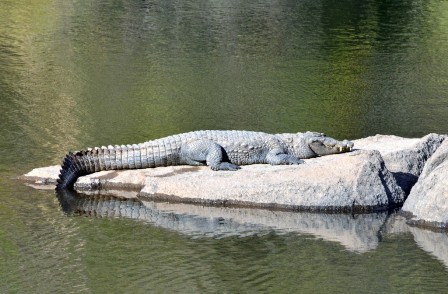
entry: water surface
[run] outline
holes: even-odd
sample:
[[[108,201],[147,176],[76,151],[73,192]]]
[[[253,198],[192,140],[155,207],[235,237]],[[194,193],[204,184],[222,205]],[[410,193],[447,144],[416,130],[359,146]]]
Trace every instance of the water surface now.
[[[316,219],[307,216],[251,210],[252,218],[240,219],[246,212],[215,210],[206,217],[194,207],[155,209],[151,204],[116,202],[125,207],[140,207],[146,215],[162,217],[134,217],[122,212],[117,214],[91,213],[65,215],[52,191],[40,191],[21,185],[12,178],[36,167],[58,164],[66,151],[101,145],[136,143],[175,133],[200,129],[240,129],[276,132],[321,131],[340,139],[354,139],[379,133],[418,138],[431,132],[448,133],[448,2],[444,1],[240,1],[100,1],[93,2],[35,1],[31,3],[5,0],[0,6],[0,292],[127,292],[172,291],[191,292],[382,292],[401,293],[442,292],[448,290],[446,235],[406,227],[392,231],[396,216],[378,215],[368,218],[356,216]]]

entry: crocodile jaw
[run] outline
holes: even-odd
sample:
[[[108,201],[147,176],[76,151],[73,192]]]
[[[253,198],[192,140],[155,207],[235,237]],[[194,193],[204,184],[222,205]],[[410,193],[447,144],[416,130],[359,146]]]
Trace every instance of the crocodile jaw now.
[[[337,154],[351,151],[354,145],[354,143],[350,141],[345,140],[343,141],[339,141],[332,139],[334,140],[317,140],[309,143],[309,146],[312,151],[316,153],[316,155],[321,156],[333,154]]]

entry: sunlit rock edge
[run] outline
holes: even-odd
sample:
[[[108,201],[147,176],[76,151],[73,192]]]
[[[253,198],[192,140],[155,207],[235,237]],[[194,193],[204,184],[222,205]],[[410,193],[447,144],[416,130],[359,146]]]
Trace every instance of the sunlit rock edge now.
[[[426,161],[439,147],[446,136],[434,134],[430,134],[422,138],[411,139],[388,135],[380,135],[354,140],[355,150],[349,153],[328,156],[306,160],[306,164],[295,166],[274,166],[262,165],[244,166],[239,172],[212,171],[205,167],[193,167],[185,166],[138,170],[104,171],[79,178],[74,188],[84,193],[97,194],[109,194],[124,197],[143,197],[148,200],[172,201],[213,205],[247,206],[268,208],[295,209],[314,211],[341,212],[346,211],[357,212],[376,211],[401,206],[406,198],[407,193],[419,178],[425,166]],[[440,167],[448,166],[446,162],[419,179],[419,183],[414,189],[418,195],[409,197],[419,199],[422,204],[427,194],[435,193],[438,197],[432,197],[433,201],[441,201],[446,204],[447,195],[441,180],[438,185],[431,185],[425,188],[424,180],[433,182],[444,175],[432,176],[434,172],[447,172]],[[35,169],[19,178],[38,188],[53,188],[59,172],[59,165]],[[406,210],[414,222],[441,228],[447,224],[447,219],[436,220],[425,219],[426,215],[433,216],[431,209],[435,207],[448,209],[436,202],[430,204],[405,205]],[[430,209],[425,215],[417,207]],[[440,193],[432,189],[441,185]],[[441,216],[448,215],[440,211]]]
[[[409,222],[413,224],[446,230],[448,227],[448,187],[447,183],[448,177],[448,140],[445,140],[428,160],[417,182],[413,187],[405,203],[401,209],[410,218]]]

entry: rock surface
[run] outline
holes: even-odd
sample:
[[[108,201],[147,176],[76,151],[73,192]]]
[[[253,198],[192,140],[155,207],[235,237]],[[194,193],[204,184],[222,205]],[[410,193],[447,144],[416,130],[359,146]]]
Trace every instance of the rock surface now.
[[[305,209],[316,211],[324,210],[329,211],[376,210],[399,205],[404,201],[405,196],[402,190],[396,184],[391,173],[386,168],[379,152],[359,150],[351,153],[327,156],[310,160],[305,164],[297,166],[271,166],[259,165],[245,166],[237,172],[227,172],[223,171],[213,172],[206,168],[198,169],[192,177],[191,173],[163,174],[147,177],[146,182],[141,194],[151,199],[221,205],[239,205],[260,207]]]
[[[380,151],[383,157],[385,163],[388,170],[392,172],[398,184],[407,195],[410,191],[412,187],[417,181],[421,173],[426,162],[442,143],[447,136],[435,134],[430,134],[420,139],[407,139],[395,136],[389,136],[379,135],[355,141],[355,148],[371,150],[372,149]]]
[[[34,169],[29,172],[28,173],[18,177],[18,179],[26,182],[32,186],[36,188],[49,188],[54,189],[54,185],[56,184],[61,166],[59,165],[52,166],[44,167]]]
[[[445,137],[440,135],[431,134],[422,138],[408,139],[395,136],[378,135],[354,141],[356,150],[350,153],[327,156],[305,160],[306,164],[295,166],[279,166],[259,165],[245,166],[237,172],[213,171],[206,167],[197,167],[185,166],[135,170],[105,171],[78,178],[75,189],[90,194],[109,194],[130,198],[139,195],[151,199],[219,205],[239,205],[260,207],[304,209],[314,211],[368,211],[385,209],[402,204],[410,187],[422,171],[426,161],[438,147]],[[59,172],[59,165],[35,170],[21,177],[38,185],[55,183]]]
[[[448,187],[447,183],[448,175],[448,140],[445,140],[429,160],[425,166],[421,175],[418,181],[412,189],[402,209],[405,212],[409,213],[412,217],[410,222],[415,224],[424,225],[440,228],[448,228]]]
[[[359,139],[353,140],[355,149],[370,150],[376,150],[380,152],[383,157],[388,154],[405,150],[413,148],[417,144],[423,139],[421,138],[405,138],[393,135],[385,135],[377,134],[377,135]]]

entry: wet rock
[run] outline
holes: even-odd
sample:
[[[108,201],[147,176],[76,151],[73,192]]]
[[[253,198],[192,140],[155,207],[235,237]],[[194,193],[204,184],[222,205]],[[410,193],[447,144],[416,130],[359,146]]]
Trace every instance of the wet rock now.
[[[426,162],[442,143],[447,136],[435,134],[430,134],[420,139],[408,139],[395,136],[390,136],[378,135],[354,141],[356,148],[368,150],[371,149],[378,150],[382,155],[387,168],[392,172],[398,184],[408,196],[412,187],[417,181],[424,167]]]
[[[438,228],[447,228],[448,224],[448,188],[447,184],[448,174],[448,140],[445,140],[428,161],[425,166],[418,181],[412,189],[401,211],[408,213],[411,217],[410,222],[416,224]]]

